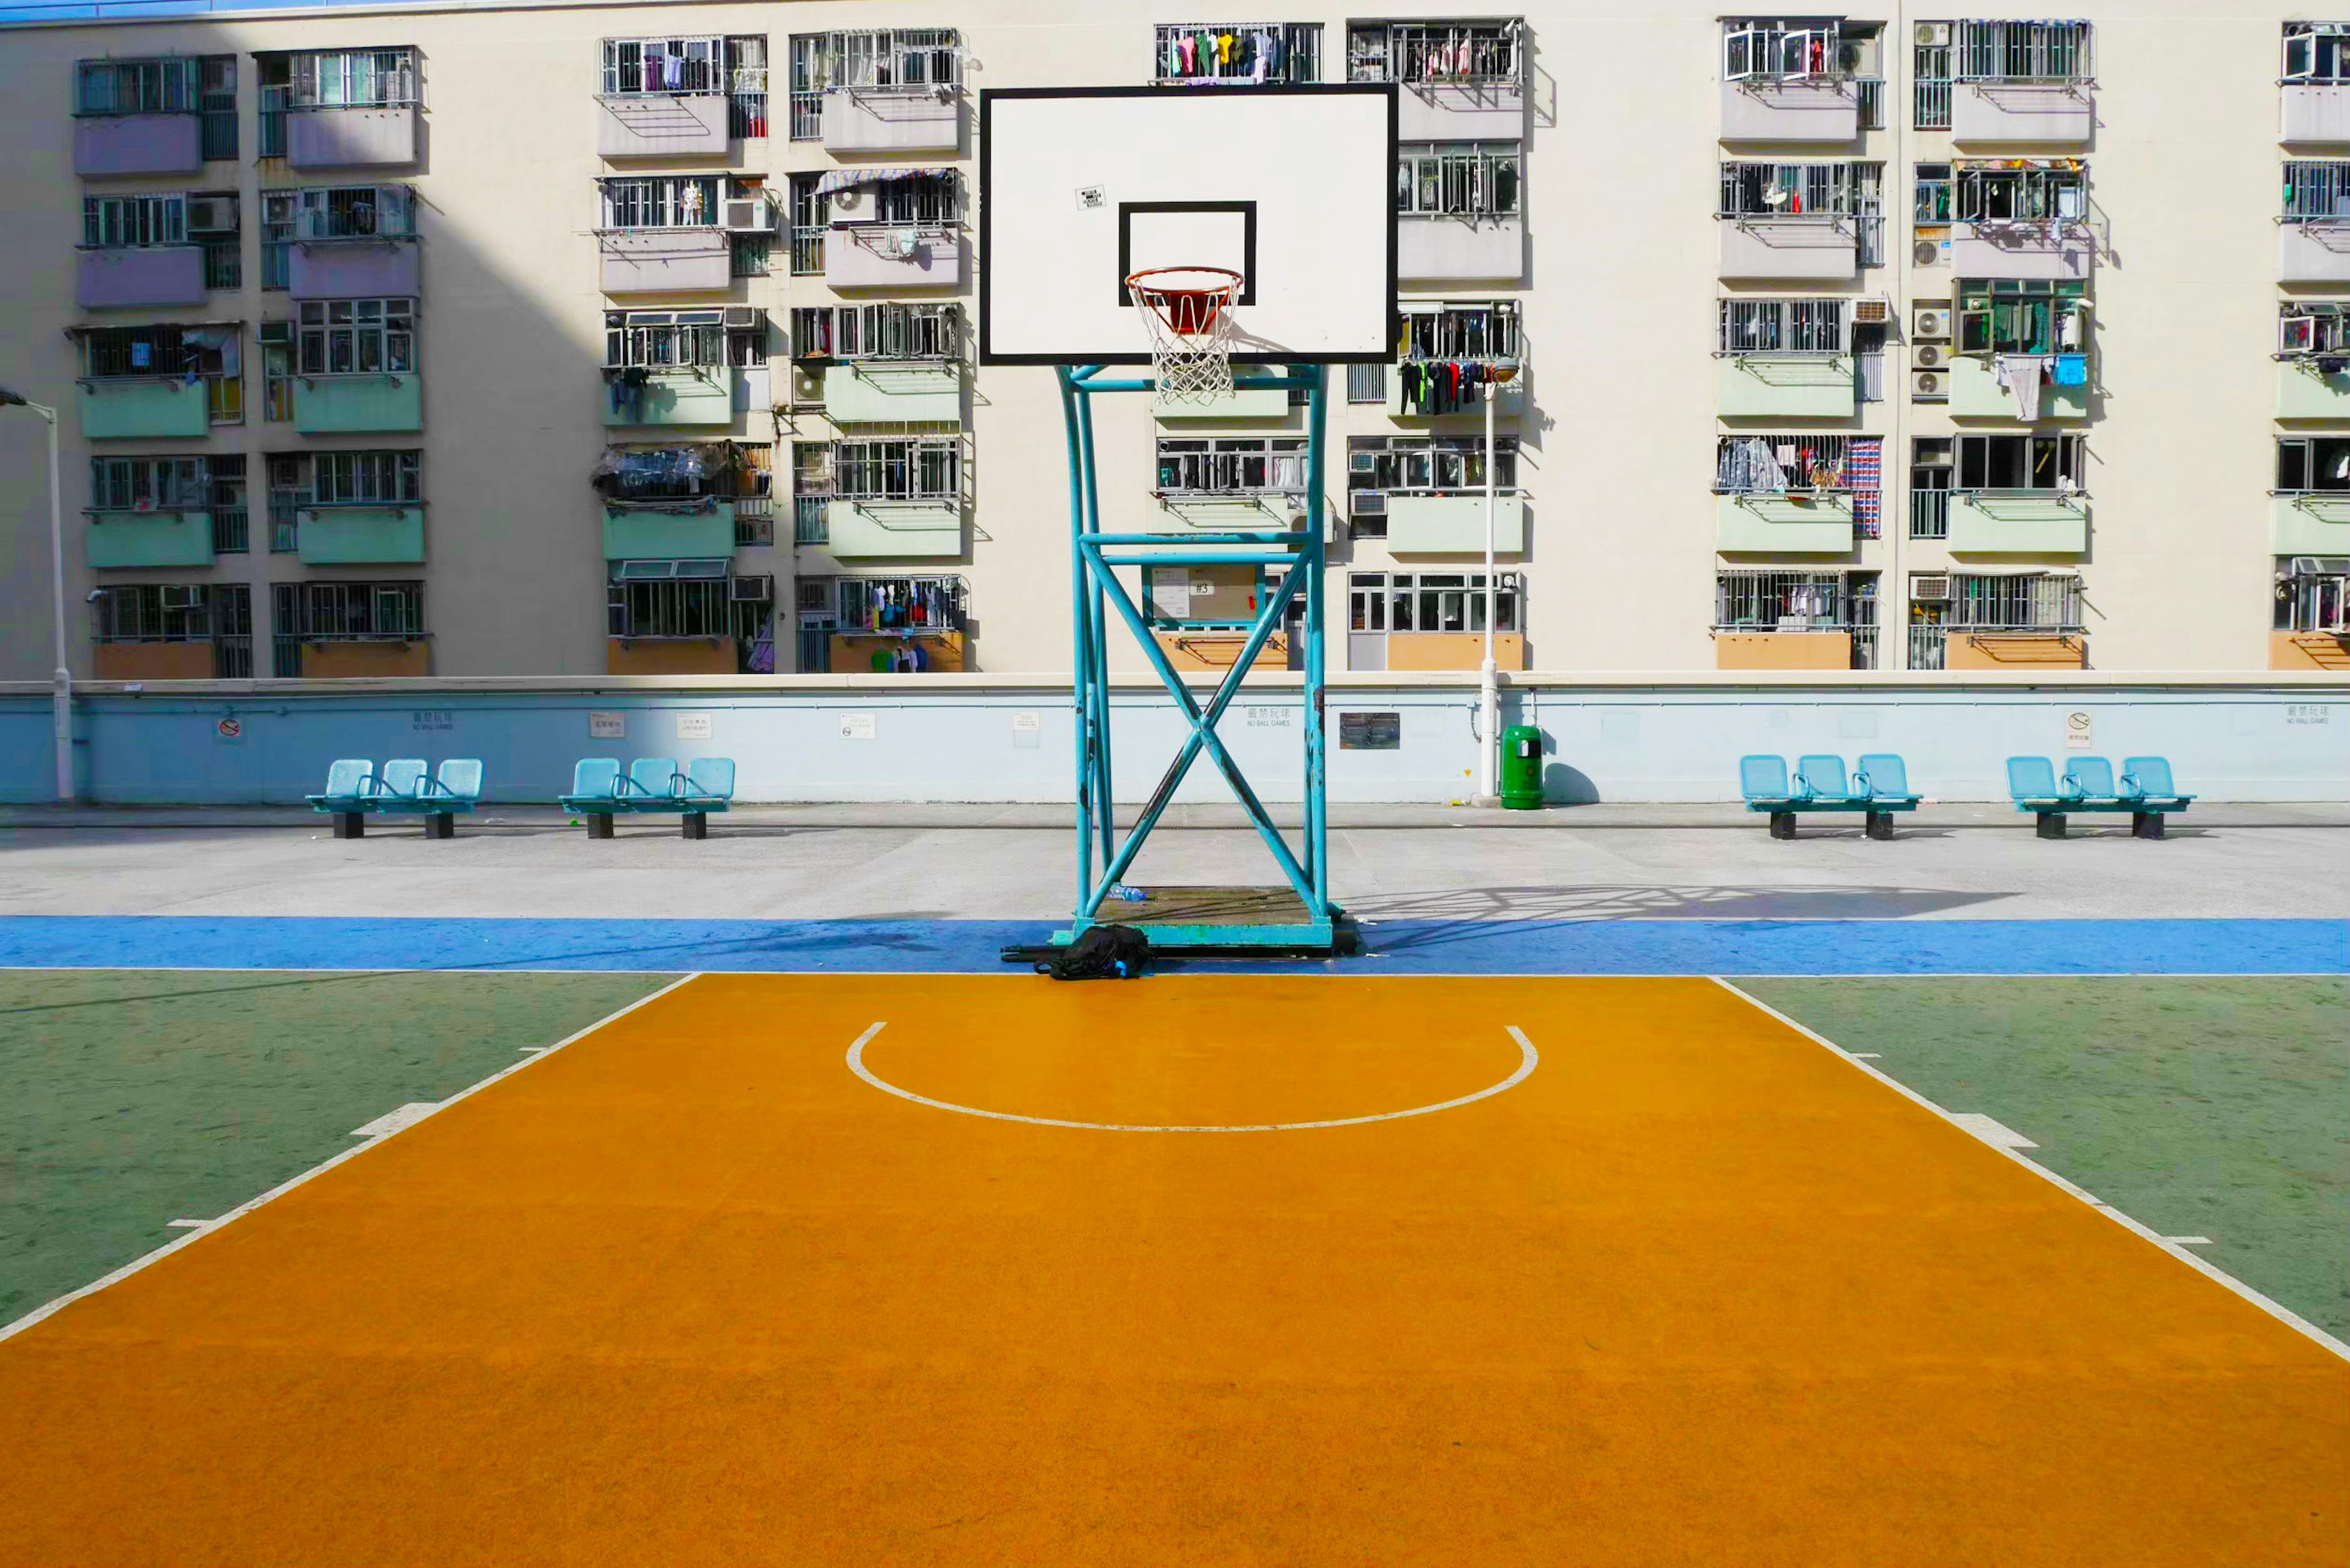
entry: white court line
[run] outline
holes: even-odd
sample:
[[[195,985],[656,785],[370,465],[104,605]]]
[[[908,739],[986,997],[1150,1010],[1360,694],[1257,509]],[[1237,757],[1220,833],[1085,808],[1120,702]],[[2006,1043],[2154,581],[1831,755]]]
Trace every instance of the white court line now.
[[[431,1112],[382,1137],[370,1137],[213,1220],[199,1222],[184,1235],[81,1287],[51,1301],[0,1328],[0,1343],[17,1335],[68,1305],[140,1272],[190,1244],[370,1149],[382,1147],[402,1131],[595,1033],[700,977],[689,973],[551,1045],[544,1051],[505,1067],[434,1105]]]
[[[206,1220],[182,1218],[166,1221],[167,1228],[184,1229],[195,1229],[204,1227],[213,1222]]]
[[[1363,1125],[1421,1116],[1465,1106],[1504,1092],[1525,1079],[1539,1064],[1538,1052],[1516,1025],[1503,1026],[1521,1050],[1521,1064],[1508,1078],[1477,1092],[1448,1101],[1398,1111],[1345,1118],[1281,1124],[1238,1126],[1193,1126],[1105,1124],[1034,1116],[983,1109],[933,1099],[894,1085],[877,1076],[864,1064],[863,1053],[867,1044],[887,1025],[878,1021],[858,1036],[847,1051],[846,1063],[853,1073],[870,1085],[908,1101],[947,1111],[985,1118],[1037,1126],[1089,1130],[1149,1133],[1232,1133],[1322,1129]]]
[[[2343,1359],[2350,1361],[2350,1345],[2184,1248],[2178,1240],[2165,1237],[2015,1149],[1985,1141],[1985,1146],[2052,1184]],[[1959,1120],[1942,1107],[1784,1013],[1768,1005],[1727,980],[1714,976],[1714,982],[1742,1001],[1821,1046],[1915,1104],[1949,1122]]]

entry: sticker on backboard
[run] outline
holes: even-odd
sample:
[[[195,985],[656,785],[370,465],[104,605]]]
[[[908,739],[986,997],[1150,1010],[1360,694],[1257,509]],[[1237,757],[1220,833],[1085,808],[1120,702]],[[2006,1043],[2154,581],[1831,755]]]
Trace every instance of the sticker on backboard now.
[[[1107,195],[1106,187],[1099,185],[1080,186],[1076,192],[1076,204],[1079,210],[1087,211],[1101,209],[1107,205]]]

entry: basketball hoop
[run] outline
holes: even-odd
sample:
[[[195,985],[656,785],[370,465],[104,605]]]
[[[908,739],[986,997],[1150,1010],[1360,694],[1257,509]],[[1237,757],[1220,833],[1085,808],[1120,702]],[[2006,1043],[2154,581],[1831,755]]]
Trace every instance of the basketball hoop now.
[[[1234,326],[1231,308],[1245,284],[1242,274],[1215,266],[1147,269],[1128,275],[1125,281],[1131,296],[1141,306],[1150,339],[1157,393],[1163,401],[1208,402],[1228,396],[1233,389],[1230,357]]]

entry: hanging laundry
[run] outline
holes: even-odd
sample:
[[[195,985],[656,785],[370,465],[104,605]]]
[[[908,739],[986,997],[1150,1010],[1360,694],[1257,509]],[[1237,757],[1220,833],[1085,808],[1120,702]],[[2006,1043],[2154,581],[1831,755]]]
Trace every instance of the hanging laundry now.
[[[2017,407],[2019,419],[2025,422],[2035,422],[2040,417],[2043,387],[2054,362],[2048,356],[2002,355],[1998,358],[1994,370],[1996,383],[2012,397]]]
[[[2075,353],[2058,354],[2054,362],[2054,384],[2062,387],[2086,386],[2086,355]]]

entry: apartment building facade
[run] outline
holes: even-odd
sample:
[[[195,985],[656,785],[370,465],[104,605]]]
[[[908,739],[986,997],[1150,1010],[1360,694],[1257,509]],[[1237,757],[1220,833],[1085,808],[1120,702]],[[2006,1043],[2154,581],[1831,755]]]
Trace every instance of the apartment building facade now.
[[[1484,391],[1495,389],[1501,661],[1540,670],[2232,670],[2350,668],[2350,26],[2245,5],[2083,5],[2073,21],[1895,7],[1828,16],[1553,3],[1506,13],[1289,9],[1257,22],[1136,4],[573,4],[369,7],[8,27],[10,160],[0,250],[0,383],[60,409],[75,672],[102,678],[1058,670],[1067,664],[1066,458],[1051,373],[974,363],[976,105],[981,88],[1107,82],[1242,93],[1264,81],[1395,80],[1402,100],[1396,214],[1403,324],[1395,363],[1336,370],[1327,493],[1305,496],[1303,413],[1277,390],[1201,409],[1117,399],[1100,416],[1106,526],[1318,510],[1331,534],[1332,670],[1474,670],[1483,632]],[[6,558],[0,673],[47,672],[47,554],[36,427],[0,417]],[[1211,669],[1230,644],[1190,623],[1170,651]]]

